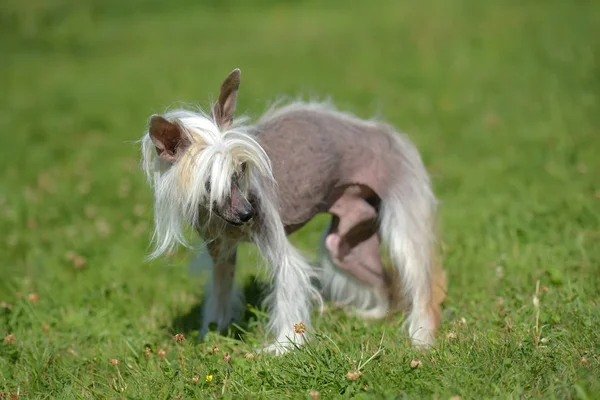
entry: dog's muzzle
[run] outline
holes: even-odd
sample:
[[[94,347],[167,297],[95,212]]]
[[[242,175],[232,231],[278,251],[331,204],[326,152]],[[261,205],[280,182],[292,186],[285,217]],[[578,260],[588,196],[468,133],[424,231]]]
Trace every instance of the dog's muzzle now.
[[[249,208],[249,209],[241,211],[237,214],[238,219],[243,223],[245,223],[249,221],[253,218],[255,214],[255,210],[253,208]]]

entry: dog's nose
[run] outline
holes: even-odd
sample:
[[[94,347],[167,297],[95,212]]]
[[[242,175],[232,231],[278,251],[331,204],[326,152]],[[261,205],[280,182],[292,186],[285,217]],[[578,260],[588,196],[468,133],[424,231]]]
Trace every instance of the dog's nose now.
[[[240,220],[241,221],[245,223],[252,219],[255,213],[253,209],[250,208],[250,209],[239,212],[238,216]]]

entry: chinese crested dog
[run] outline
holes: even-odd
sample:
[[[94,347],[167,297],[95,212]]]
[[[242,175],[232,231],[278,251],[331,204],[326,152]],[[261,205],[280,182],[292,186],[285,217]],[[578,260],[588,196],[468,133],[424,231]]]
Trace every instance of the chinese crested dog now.
[[[213,264],[212,276],[208,286],[200,335],[204,335],[213,322],[221,331],[237,318],[242,306],[241,293],[234,283],[237,245],[244,241],[254,243],[268,264],[273,289],[266,300],[270,314],[268,329],[276,340],[265,349],[280,354],[306,339],[308,334],[294,328],[300,322],[309,327],[312,302],[325,298],[351,307],[365,318],[383,318],[399,298],[408,313],[405,324],[414,345],[427,347],[432,344],[440,319],[440,305],[445,289],[445,276],[434,260],[436,201],[429,178],[418,151],[405,136],[384,123],[361,120],[325,104],[297,103],[272,108],[254,124],[246,124],[247,119],[233,119],[240,82],[240,69],[235,69],[222,83],[218,100],[209,114],[179,109],[150,117],[148,130],[142,139],[143,164],[154,193],[154,250],[150,257],[157,257],[180,244],[188,246],[183,231],[190,226],[204,239]],[[320,266],[312,266],[288,240],[287,236],[301,228],[318,213],[331,213],[331,222],[322,239]],[[386,268],[386,257],[392,268]]]

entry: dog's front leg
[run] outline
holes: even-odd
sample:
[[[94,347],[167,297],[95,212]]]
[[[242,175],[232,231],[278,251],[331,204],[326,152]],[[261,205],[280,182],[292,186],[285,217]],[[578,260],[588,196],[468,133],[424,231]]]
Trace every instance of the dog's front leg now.
[[[212,275],[207,285],[205,300],[203,311],[202,327],[198,338],[202,338],[208,333],[210,325],[214,323],[217,325],[217,330],[221,332],[225,330],[230,324],[238,319],[242,309],[243,302],[241,293],[235,285],[235,271],[236,265],[237,243],[221,239],[216,239],[207,243],[208,251],[213,261]]]
[[[311,266],[289,242],[282,229],[273,241],[258,241],[259,247],[273,269],[273,284],[272,291],[266,299],[271,316],[267,330],[275,336],[275,343],[261,350],[279,355],[305,343],[309,334],[306,330],[311,328],[310,321],[311,304],[314,299],[320,300],[319,292],[313,287],[311,280],[315,274]]]

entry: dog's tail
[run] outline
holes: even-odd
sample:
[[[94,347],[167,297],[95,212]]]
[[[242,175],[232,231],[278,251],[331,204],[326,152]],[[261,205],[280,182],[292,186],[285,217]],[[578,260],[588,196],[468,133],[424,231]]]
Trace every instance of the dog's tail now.
[[[433,343],[435,330],[439,324],[440,310],[433,292],[441,290],[431,284],[440,281],[440,277],[433,278],[435,270],[435,218],[437,202],[431,187],[430,178],[418,151],[405,135],[395,132],[390,127],[389,136],[395,150],[393,164],[397,167],[387,192],[382,197],[380,216],[380,234],[400,283],[402,295],[409,311],[405,323],[413,343],[418,346],[428,346]],[[441,275],[441,281],[445,289],[445,276]]]

